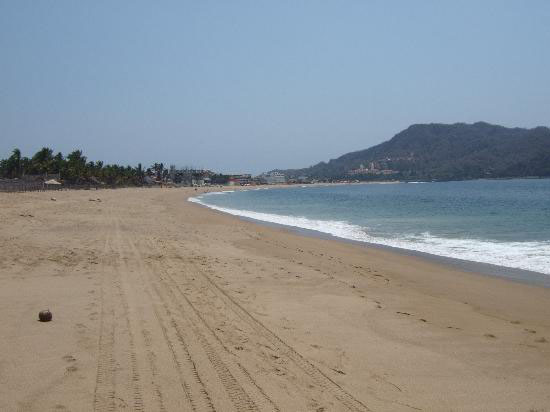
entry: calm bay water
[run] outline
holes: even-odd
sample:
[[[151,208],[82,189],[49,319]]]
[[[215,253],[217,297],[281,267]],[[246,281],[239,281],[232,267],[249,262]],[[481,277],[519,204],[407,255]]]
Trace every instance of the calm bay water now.
[[[341,238],[395,247],[437,255],[539,272],[550,275],[550,179],[535,180],[483,180],[459,182],[337,185],[331,186],[310,186],[263,190],[254,189],[243,191],[204,194],[190,200],[227,213],[259,220],[327,233]]]

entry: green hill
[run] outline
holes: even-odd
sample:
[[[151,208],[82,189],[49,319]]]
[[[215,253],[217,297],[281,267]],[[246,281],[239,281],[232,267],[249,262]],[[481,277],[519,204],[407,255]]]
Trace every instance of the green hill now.
[[[456,180],[482,178],[506,178],[511,177],[550,176],[550,129],[546,127],[539,127],[531,129],[511,128],[480,122],[472,124],[459,123],[453,124],[415,124],[397,134],[390,140],[365,150],[349,153],[335,159],[302,169],[279,170],[292,179],[301,176],[319,179],[347,179],[370,180],[404,179],[413,180]]]

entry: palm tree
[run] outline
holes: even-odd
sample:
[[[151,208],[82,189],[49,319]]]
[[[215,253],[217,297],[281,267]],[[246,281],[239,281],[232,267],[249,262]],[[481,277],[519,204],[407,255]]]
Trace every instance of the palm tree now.
[[[44,147],[34,155],[31,160],[31,164],[32,172],[38,174],[49,173],[53,167],[53,152],[51,148]]]
[[[13,151],[11,156],[7,160],[7,173],[8,177],[12,178],[21,177],[21,151],[16,147]]]

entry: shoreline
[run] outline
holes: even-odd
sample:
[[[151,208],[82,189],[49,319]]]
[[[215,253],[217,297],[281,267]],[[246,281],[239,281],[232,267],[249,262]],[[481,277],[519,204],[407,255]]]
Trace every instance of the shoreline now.
[[[187,410],[198,409],[280,411],[404,411],[418,410],[492,411],[543,410],[550,405],[550,289],[467,272],[422,258],[330,239],[306,236],[280,227],[270,227],[211,210],[186,201],[204,190],[182,189],[127,189],[92,192],[65,191],[54,194],[43,192],[0,195],[0,243],[3,258],[0,262],[0,309],[4,315],[0,354],[0,410]],[[38,311],[49,308],[53,314],[52,322],[37,322]]]
[[[279,227],[305,236],[329,239],[346,243],[354,244],[368,248],[377,248],[408,256],[416,256],[435,263],[444,264],[457,269],[483,276],[487,276],[505,279],[515,282],[543,287],[550,288],[550,275],[535,271],[463,259],[403,248],[364,241],[355,240],[337,236],[329,233],[311,229],[279,223],[271,222],[246,216],[243,216],[220,210],[199,200],[195,201],[191,200],[194,196],[189,196],[187,201],[197,204],[202,207],[243,220],[270,227]],[[200,194],[256,190],[260,189],[250,189],[246,187],[241,187],[236,189],[224,190],[212,192],[206,191]],[[275,185],[261,188],[263,190],[277,189],[286,188],[296,188],[296,186]]]
[[[279,227],[304,236],[330,240],[357,245],[366,248],[372,248],[384,250],[406,256],[412,256],[422,258],[429,262],[441,264],[467,272],[482,276],[487,276],[511,281],[524,284],[543,287],[550,288],[550,276],[543,273],[479,262],[449,257],[408,249],[367,242],[359,241],[339,237],[324,232],[287,225],[269,222],[242,216],[232,215],[228,213],[227,214],[243,220],[270,227]],[[208,207],[205,204],[200,206]]]

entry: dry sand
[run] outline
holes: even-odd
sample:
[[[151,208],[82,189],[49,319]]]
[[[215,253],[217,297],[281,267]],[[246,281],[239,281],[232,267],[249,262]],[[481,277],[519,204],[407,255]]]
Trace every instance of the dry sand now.
[[[0,411],[72,411],[143,410],[154,411],[207,410],[336,411],[345,410],[400,411],[421,410],[444,411],[550,411],[550,290],[463,272],[422,259],[335,241],[305,237],[281,229],[266,227],[208,210],[185,201],[191,189],[123,189],[96,191],[69,191],[53,193],[0,194]],[[54,321],[47,323],[37,322],[38,311],[50,307]]]

